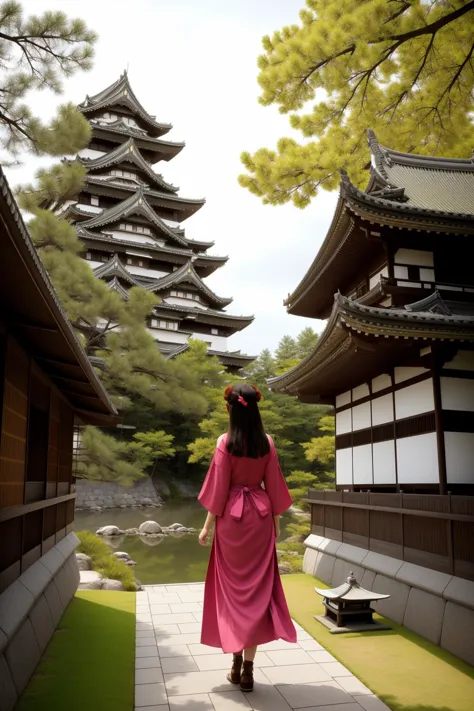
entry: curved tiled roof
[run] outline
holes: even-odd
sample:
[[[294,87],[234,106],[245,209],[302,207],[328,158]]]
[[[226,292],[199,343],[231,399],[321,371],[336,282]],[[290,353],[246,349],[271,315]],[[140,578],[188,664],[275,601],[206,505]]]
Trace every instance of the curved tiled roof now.
[[[117,254],[114,254],[110,260],[102,265],[94,269],[94,273],[96,277],[104,279],[108,277],[119,277],[130,284],[132,286],[141,286],[140,282],[135,279],[127,270],[120,259]]]
[[[79,109],[84,113],[89,113],[98,109],[118,105],[126,106],[146,124],[150,135],[155,136],[160,136],[169,132],[173,128],[171,124],[160,123],[156,121],[155,117],[150,115],[139,102],[132,89],[128,77],[126,70],[116,82],[97,94],[90,97],[88,95],[83,103],[79,104]]]
[[[219,306],[223,307],[228,305],[234,300],[231,298],[223,298],[218,296],[208,287],[204,283],[195,271],[193,263],[196,259],[192,258],[180,268],[166,276],[159,279],[145,286],[148,291],[156,292],[186,282],[192,284],[212,302]]]
[[[160,188],[175,194],[179,188],[168,183],[163,179],[161,175],[156,174],[142,156],[135,142],[134,138],[130,138],[115,149],[95,159],[82,158],[78,156],[77,160],[81,161],[89,171],[100,169],[125,162],[132,164],[141,170],[147,175],[151,182],[156,184]]]

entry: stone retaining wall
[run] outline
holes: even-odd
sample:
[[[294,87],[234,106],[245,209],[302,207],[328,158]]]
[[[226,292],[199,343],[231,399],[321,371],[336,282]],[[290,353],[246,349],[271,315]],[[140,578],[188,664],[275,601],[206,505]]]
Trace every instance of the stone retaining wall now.
[[[306,548],[303,565],[304,572],[313,575],[332,587],[340,586],[352,570],[360,585],[366,589],[390,595],[388,599],[372,604],[378,613],[404,626],[474,666],[474,582],[409,563],[357,547],[312,534],[305,541]]]
[[[25,688],[48,644],[65,610],[75,593],[79,583],[79,571],[74,552],[79,542],[75,534],[70,533],[31,566],[0,595],[0,711],[12,711]]]
[[[93,482],[80,479],[76,481],[76,509],[83,510],[111,509],[119,507],[126,508],[141,506],[160,506],[162,502],[155,490],[151,479],[147,478],[137,482],[131,487],[124,487],[112,482]]]

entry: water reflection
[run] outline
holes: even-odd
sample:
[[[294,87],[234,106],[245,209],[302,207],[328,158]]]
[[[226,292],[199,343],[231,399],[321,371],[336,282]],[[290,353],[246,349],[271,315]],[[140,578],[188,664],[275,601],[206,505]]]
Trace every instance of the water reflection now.
[[[114,550],[127,552],[137,564],[133,571],[142,584],[156,584],[180,582],[201,582],[205,578],[210,548],[200,546],[197,539],[198,533],[205,519],[205,512],[198,502],[170,502],[160,509],[115,509],[99,512],[76,512],[76,531],[87,530],[95,533],[98,528],[107,525],[116,525],[122,530],[130,528],[138,528],[145,520],[154,520],[164,527],[179,521],[183,526],[196,528],[197,532],[192,534],[175,532],[164,537],[150,538],[135,536],[121,536],[106,540]],[[282,518],[282,539],[284,536],[285,518]]]

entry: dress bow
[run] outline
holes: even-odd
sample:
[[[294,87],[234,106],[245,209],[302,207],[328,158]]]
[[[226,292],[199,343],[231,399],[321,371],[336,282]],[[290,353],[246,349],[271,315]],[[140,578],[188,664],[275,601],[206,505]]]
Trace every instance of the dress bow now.
[[[262,517],[268,516],[269,508],[259,495],[261,489],[251,489],[245,486],[240,489],[233,502],[230,511],[230,516],[236,520],[242,520],[245,498],[247,497],[252,503]]]

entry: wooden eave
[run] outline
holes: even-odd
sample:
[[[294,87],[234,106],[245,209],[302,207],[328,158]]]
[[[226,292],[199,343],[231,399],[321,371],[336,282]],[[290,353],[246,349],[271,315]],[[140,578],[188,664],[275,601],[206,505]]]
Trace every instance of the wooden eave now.
[[[213,309],[187,308],[183,306],[172,304],[168,304],[163,301],[154,308],[154,313],[158,316],[178,318],[181,321],[186,321],[189,314],[194,317],[192,322],[207,325],[222,327],[228,329],[228,336],[242,330],[251,324],[254,320],[254,316],[237,316],[233,315]]]
[[[120,419],[67,318],[63,311],[56,294],[31,240],[2,171],[0,169],[0,236],[2,257],[0,261],[0,308],[5,322],[10,330],[75,409],[83,411],[85,422],[95,417],[100,417],[110,426],[117,423]]]
[[[133,137],[137,146],[150,162],[152,164],[162,161],[169,161],[179,154],[185,146],[185,142],[173,142],[147,136],[136,130],[120,122],[113,124],[107,125],[91,122],[93,138],[102,141],[113,144],[122,144],[128,137]]]
[[[272,390],[298,396],[302,402],[326,402],[331,403],[336,394],[343,392],[384,372],[403,361],[407,349],[419,349],[436,342],[474,343],[474,317],[442,316],[436,314],[377,308],[366,306],[338,295],[335,300],[331,316],[325,329],[313,351],[296,367],[284,374],[268,381]]]

